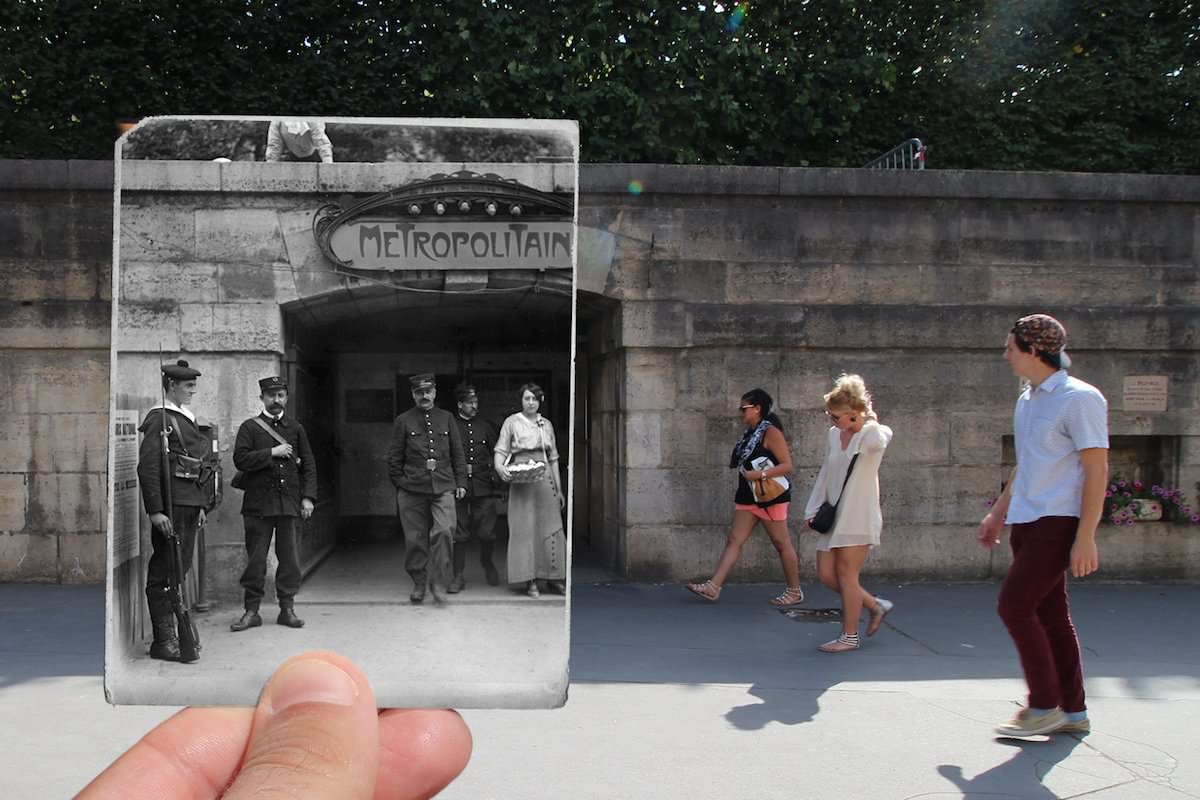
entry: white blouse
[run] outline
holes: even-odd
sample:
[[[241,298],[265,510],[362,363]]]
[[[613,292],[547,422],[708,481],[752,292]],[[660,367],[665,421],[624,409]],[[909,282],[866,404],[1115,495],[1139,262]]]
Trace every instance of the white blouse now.
[[[493,451],[506,458],[512,454],[524,451],[540,451],[545,447],[548,462],[558,461],[559,456],[556,448],[554,430],[549,420],[539,415],[536,422],[530,421],[521,411],[510,415],[504,420]]]
[[[879,494],[878,472],[884,452],[893,436],[891,428],[869,419],[858,432],[853,435],[845,449],[841,447],[840,430],[833,426],[828,431],[827,452],[805,509],[805,519],[812,518],[823,502],[839,504],[835,524],[830,533],[832,547],[865,544],[875,545],[879,544],[882,522]],[[840,497],[850,461],[857,452],[859,457],[844,490],[844,497]]]

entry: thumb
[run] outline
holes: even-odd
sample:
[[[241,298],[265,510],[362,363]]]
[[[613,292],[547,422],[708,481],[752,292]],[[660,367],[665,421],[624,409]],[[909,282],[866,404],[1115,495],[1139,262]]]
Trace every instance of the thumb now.
[[[305,797],[320,800],[370,800],[374,792],[379,756],[379,728],[374,696],[363,673],[347,659],[331,652],[306,652],[284,662],[266,684],[254,714],[253,727],[240,771],[224,797],[261,799]]]

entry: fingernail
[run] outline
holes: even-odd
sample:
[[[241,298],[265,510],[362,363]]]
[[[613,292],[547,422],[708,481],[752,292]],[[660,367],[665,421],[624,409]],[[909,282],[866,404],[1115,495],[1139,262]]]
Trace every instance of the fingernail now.
[[[348,674],[333,664],[317,659],[305,659],[291,664],[271,681],[269,703],[272,712],[279,712],[302,703],[323,703],[344,706],[353,704],[358,695],[358,686]]]

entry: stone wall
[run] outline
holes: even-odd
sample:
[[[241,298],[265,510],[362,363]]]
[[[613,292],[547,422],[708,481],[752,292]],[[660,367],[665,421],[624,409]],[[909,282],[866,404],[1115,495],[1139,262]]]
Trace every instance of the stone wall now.
[[[812,536],[799,530],[803,503],[822,456],[821,395],[841,370],[863,373],[876,395],[880,416],[897,431],[881,472],[885,520],[884,544],[867,563],[872,576],[907,580],[992,578],[1004,572],[1005,554],[986,554],[973,541],[973,528],[1006,472],[1004,445],[1017,386],[999,352],[1014,318],[1037,309],[1057,315],[1069,328],[1075,373],[1107,393],[1113,436],[1160,437],[1169,478],[1200,500],[1200,344],[1200,178],[593,165],[581,168],[579,366],[586,371],[588,453],[587,542],[600,558],[630,577],[674,579],[708,574],[717,558],[729,522],[732,479],[725,465],[739,426],[734,410],[743,391],[761,385],[777,399],[797,464],[792,526],[808,581],[812,576]],[[103,577],[112,229],[111,163],[0,161],[0,371],[9,386],[0,403],[0,580],[95,581]],[[145,273],[129,290],[146,292],[138,317],[122,321],[121,334],[174,351],[181,327],[164,324],[157,298],[173,296],[161,285],[190,286],[194,302],[173,318],[216,350],[229,349],[229,336],[264,336],[249,349],[262,358],[211,407],[230,423],[254,405],[253,375],[280,362],[281,331],[260,325],[253,303],[291,291],[293,275],[238,270],[249,247],[259,259],[278,259],[293,232],[285,218],[271,241],[250,237],[254,214],[298,193],[387,184],[378,165],[282,165],[268,174],[250,164],[161,164],[136,169],[175,170],[180,194],[232,181],[257,197],[219,219],[179,218],[175,227],[128,216],[129,231],[149,245],[178,233],[195,252],[142,259],[131,249],[126,268]],[[1146,525],[1101,529],[1104,576],[1200,580],[1199,526]],[[1144,373],[1170,376],[1168,412],[1124,411],[1121,380]],[[734,579],[778,579],[777,559],[764,536],[755,534]]]
[[[740,428],[735,411],[740,394],[758,385],[774,396],[786,426],[797,467],[791,521],[806,579],[812,579],[814,534],[802,531],[803,507],[823,454],[825,421],[821,397],[841,371],[861,373],[873,391],[880,416],[897,433],[880,472],[886,532],[864,572],[894,579],[985,579],[1004,574],[1007,552],[986,553],[974,541],[974,529],[1008,472],[1003,445],[1019,385],[1000,356],[1005,335],[1018,316],[1040,310],[1059,316],[1069,329],[1075,374],[1099,386],[1109,398],[1113,436],[1163,437],[1165,478],[1200,500],[1200,313],[1200,179],[1135,176],[627,166],[585,167],[580,229],[595,241],[581,250],[580,286],[619,302],[593,322],[591,357],[597,363],[592,436],[604,439],[605,482],[593,488],[594,549],[630,577],[677,579],[711,574],[729,525],[733,484],[727,457]],[[1197,526],[1146,525],[1102,529],[1106,575],[1196,579]],[[1170,376],[1169,408],[1161,414],[1123,410],[1123,377],[1147,374]],[[765,536],[751,538],[733,579],[779,579],[778,561]]]

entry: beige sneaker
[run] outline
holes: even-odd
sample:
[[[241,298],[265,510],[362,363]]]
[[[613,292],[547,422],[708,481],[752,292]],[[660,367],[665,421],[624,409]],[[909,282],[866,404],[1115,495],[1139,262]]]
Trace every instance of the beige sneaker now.
[[[1065,721],[1053,732],[1060,733],[1073,733],[1086,734],[1090,732],[1090,721],[1086,718],[1079,721]]]
[[[1032,715],[1028,708],[1022,708],[1011,720],[998,726],[994,731],[1001,736],[1012,737],[1024,737],[1048,734],[1062,729],[1066,722],[1063,712],[1056,708],[1047,713],[1039,715]]]

